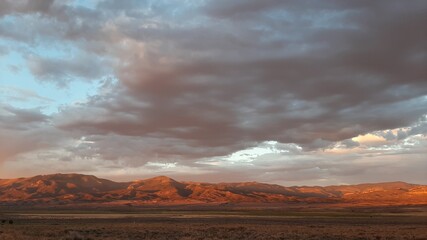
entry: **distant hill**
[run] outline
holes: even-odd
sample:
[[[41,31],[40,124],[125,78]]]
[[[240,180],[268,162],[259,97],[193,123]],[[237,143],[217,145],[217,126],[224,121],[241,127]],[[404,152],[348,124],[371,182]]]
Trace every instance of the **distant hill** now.
[[[179,182],[164,176],[128,182],[116,182],[88,175],[76,174],[55,174],[51,175],[41,175],[28,178],[8,179],[0,180],[0,205],[14,205],[33,206],[87,204],[139,205],[162,204],[203,204],[276,203],[291,204],[295,203],[312,204],[320,203],[325,204],[368,205],[376,206],[393,205],[427,204],[427,186],[398,182],[364,184],[320,187],[318,186],[286,187],[278,185],[253,182],[231,183],[219,183]]]

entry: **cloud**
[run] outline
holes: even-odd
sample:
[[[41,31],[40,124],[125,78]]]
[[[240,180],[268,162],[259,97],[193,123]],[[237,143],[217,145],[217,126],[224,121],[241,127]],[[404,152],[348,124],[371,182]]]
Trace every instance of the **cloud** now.
[[[77,78],[88,80],[93,80],[101,78],[109,73],[106,62],[104,62],[100,59],[87,56],[79,56],[69,59],[42,58],[42,57],[31,56],[28,60],[28,66],[32,74],[37,77],[41,81],[49,81],[61,86],[66,86],[69,82],[74,80]]]
[[[36,109],[27,110],[29,109],[18,109],[5,105],[0,107],[0,113],[2,114],[2,118],[1,125],[5,128],[10,128],[8,129],[19,127],[27,128],[31,126],[30,124],[34,123],[38,124],[39,123],[45,122],[50,118],[42,113]]]
[[[352,148],[360,146],[360,143],[358,141],[354,141],[351,139],[347,139],[341,142],[344,146],[348,148]]]
[[[40,13],[44,13],[48,11],[51,7],[54,2],[54,0],[14,0],[5,0],[0,3],[0,16],[8,14],[17,13],[33,13],[35,12]]]
[[[2,98],[5,102],[10,101],[18,101],[22,102],[29,101],[36,101],[46,103],[53,102],[53,99],[41,96],[37,93],[34,91],[26,89],[21,88],[4,86],[0,86],[0,92],[3,96]]]
[[[46,149],[60,145],[64,139],[62,133],[50,125],[50,117],[41,113],[39,109],[20,109],[5,105],[0,105],[0,163],[12,159],[21,154],[31,152],[40,149]]]
[[[118,4],[114,1],[101,1],[92,6],[52,2],[3,2],[2,14],[9,17],[0,19],[0,32],[5,41],[17,41],[13,49],[26,56],[28,71],[40,81],[64,86],[73,81],[113,78],[97,89],[97,93],[78,103],[71,103],[62,107],[60,112],[34,123],[38,129],[47,128],[67,139],[62,147],[69,158],[84,159],[101,159],[130,167],[161,166],[172,162],[177,167],[192,167],[216,173],[221,172],[219,166],[200,165],[201,159],[224,157],[242,150],[255,148],[266,142],[273,141],[281,148],[305,160],[300,163],[282,161],[280,166],[270,159],[255,161],[258,165],[245,169],[263,179],[279,179],[273,168],[286,169],[286,164],[303,169],[304,174],[291,173],[290,179],[327,178],[349,174],[364,176],[370,171],[363,169],[363,162],[342,163],[343,155],[328,161],[329,154],[354,154],[368,158],[367,148],[382,148],[403,146],[405,139],[412,139],[418,134],[425,134],[425,124],[418,120],[427,113],[426,48],[425,11],[427,7],[424,1],[413,1],[409,4],[398,1],[322,1],[226,1],[214,0],[188,3],[152,1],[129,1]],[[30,19],[33,23],[31,30],[7,29],[8,23],[23,25]],[[55,46],[60,54],[44,54],[40,49]],[[372,144],[366,136],[381,138],[381,142]],[[24,122],[16,121],[13,127],[20,129]],[[7,109],[9,115],[14,111],[22,118],[25,113]],[[314,157],[322,152],[327,155],[320,158]],[[385,166],[378,162],[373,169]],[[230,174],[239,170],[229,168]]]

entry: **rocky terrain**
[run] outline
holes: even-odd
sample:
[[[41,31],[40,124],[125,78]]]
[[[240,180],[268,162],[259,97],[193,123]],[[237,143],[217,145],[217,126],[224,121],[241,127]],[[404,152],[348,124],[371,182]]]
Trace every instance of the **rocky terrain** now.
[[[31,206],[38,205],[43,206],[47,205],[100,204],[128,205],[173,204],[181,205],[192,204],[285,203],[301,203],[306,204],[315,203],[380,206],[389,205],[422,205],[427,204],[427,186],[398,182],[334,186],[321,187],[317,186],[302,186],[286,187],[278,185],[254,182],[232,183],[219,183],[179,182],[164,176],[129,182],[116,182],[88,175],[74,174],[54,174],[52,175],[41,175],[29,178],[7,179],[0,179],[0,205],[16,205]]]

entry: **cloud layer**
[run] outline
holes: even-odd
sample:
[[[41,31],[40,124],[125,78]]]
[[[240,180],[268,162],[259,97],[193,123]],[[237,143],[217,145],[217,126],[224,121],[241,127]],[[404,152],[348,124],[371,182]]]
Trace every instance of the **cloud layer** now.
[[[138,174],[151,175],[153,166],[169,166],[172,175],[196,172],[216,174],[220,172],[236,176],[253,175],[256,179],[272,181],[293,180],[282,175],[290,168],[305,169],[299,180],[334,179],[329,182],[357,181],[338,177],[348,175],[363,177],[364,168],[397,169],[390,165],[387,147],[397,146],[392,153],[405,159],[405,141],[411,139],[416,142],[409,152],[425,145],[427,102],[426,60],[427,56],[426,3],[422,1],[403,2],[399,1],[285,1],[195,1],[185,4],[177,1],[100,1],[91,6],[69,2],[39,1],[2,1],[0,8],[0,37],[11,49],[24,57],[29,71],[39,82],[64,87],[72,81],[99,81],[97,93],[78,103],[70,103],[48,117],[35,110],[25,110],[6,105],[2,106],[1,139],[11,136],[0,159],[7,162],[33,161],[35,152],[52,153],[52,159],[64,159],[78,163],[86,159],[102,166],[92,166],[94,173],[106,164],[125,169],[143,168]],[[270,140],[281,146],[298,146],[297,150],[266,154],[251,160],[240,170],[223,163],[235,152],[265,145]],[[372,146],[354,138],[368,134],[378,134],[385,142],[375,157],[368,158]],[[343,153],[333,157],[324,149],[343,149]],[[43,50],[50,47],[56,48],[56,55]],[[30,21],[32,25],[25,32],[22,27]],[[315,171],[316,167],[327,171],[326,175]],[[26,141],[39,142],[29,147]],[[378,158],[384,158],[384,163],[376,163]],[[17,27],[10,30],[10,23]]]

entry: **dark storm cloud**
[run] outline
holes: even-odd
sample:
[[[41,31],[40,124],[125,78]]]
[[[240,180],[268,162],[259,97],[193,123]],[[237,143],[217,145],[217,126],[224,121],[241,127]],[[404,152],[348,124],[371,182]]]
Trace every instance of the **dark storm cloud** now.
[[[427,135],[427,115],[425,115],[421,117],[417,123],[410,127],[403,128],[399,129],[394,134],[391,130],[385,131],[381,131],[374,133],[384,138],[389,141],[394,140],[400,140],[405,139],[411,136],[418,135]]]
[[[65,117],[59,125],[62,129],[75,130],[100,135],[111,133],[128,136],[153,137],[181,140],[183,146],[202,149],[221,148],[223,154],[267,140],[301,144],[308,149],[324,148],[338,141],[376,130],[395,128],[412,124],[427,111],[424,97],[427,93],[426,71],[424,67],[426,54],[425,3],[418,1],[408,4],[386,1],[379,1],[372,5],[367,2],[356,3],[352,2],[328,1],[324,4],[308,1],[301,2],[253,1],[213,1],[201,8],[220,23],[194,20],[196,24],[177,26],[167,18],[142,27],[135,17],[116,23],[121,27],[115,29],[113,35],[120,36],[115,40],[122,43],[117,54],[121,61],[116,67],[116,74],[122,85],[118,95],[116,91],[93,99],[79,108],[70,109],[76,118]],[[249,14],[256,19],[241,19],[234,21],[234,15]],[[288,21],[287,25],[273,24],[272,15],[277,22]],[[186,156],[185,152],[177,151],[178,155]]]

